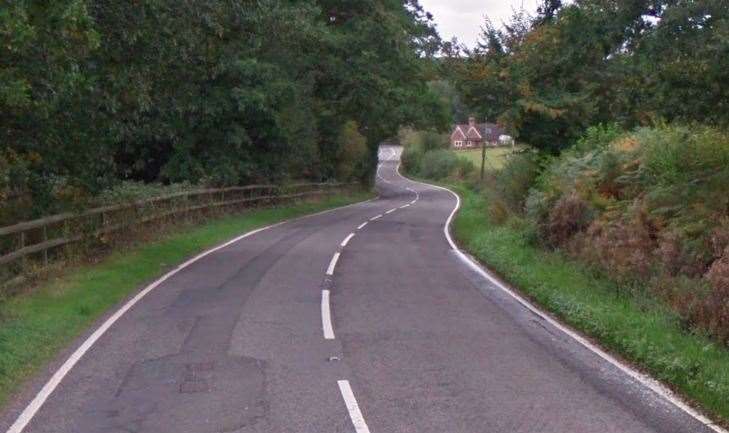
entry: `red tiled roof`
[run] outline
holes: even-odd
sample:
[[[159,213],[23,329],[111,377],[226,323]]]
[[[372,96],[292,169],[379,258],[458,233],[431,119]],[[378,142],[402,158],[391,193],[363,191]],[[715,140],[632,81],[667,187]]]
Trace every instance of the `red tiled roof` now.
[[[505,129],[496,124],[490,123],[482,123],[474,125],[483,139],[490,142],[497,142],[500,136],[505,134]],[[459,127],[468,137],[468,132],[471,127],[469,124],[459,124],[455,126]],[[472,139],[477,140],[478,138],[474,135]],[[490,132],[486,133],[488,129]],[[454,128],[455,133],[455,127]]]

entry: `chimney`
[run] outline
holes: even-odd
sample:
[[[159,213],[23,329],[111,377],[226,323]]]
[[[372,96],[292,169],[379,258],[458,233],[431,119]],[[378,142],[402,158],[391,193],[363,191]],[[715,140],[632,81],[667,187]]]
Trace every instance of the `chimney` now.
[[[476,121],[475,117],[472,116],[468,118],[468,125],[472,127],[476,125]]]

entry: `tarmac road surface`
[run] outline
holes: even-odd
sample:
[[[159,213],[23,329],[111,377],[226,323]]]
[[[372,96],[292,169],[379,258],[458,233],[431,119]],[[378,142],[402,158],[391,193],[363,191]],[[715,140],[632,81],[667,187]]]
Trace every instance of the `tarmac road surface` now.
[[[528,308],[465,263],[445,237],[443,228],[457,203],[451,192],[404,179],[397,171],[400,148],[382,146],[377,181],[379,199],[291,221],[245,237],[196,260],[153,287],[98,337],[51,387],[41,388],[58,366],[24,394],[0,418],[0,431],[38,433],[187,433],[252,432],[443,433],[700,433],[716,431],[565,332],[561,327]]]

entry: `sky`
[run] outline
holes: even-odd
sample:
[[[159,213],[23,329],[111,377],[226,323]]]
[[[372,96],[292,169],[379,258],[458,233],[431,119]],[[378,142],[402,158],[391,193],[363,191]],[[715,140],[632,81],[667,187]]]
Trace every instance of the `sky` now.
[[[443,40],[450,40],[454,35],[469,48],[473,48],[476,42],[486,15],[490,18],[495,25],[500,26],[502,22],[508,20],[512,13],[512,8],[519,8],[522,4],[531,14],[536,10],[537,0],[419,0],[426,11],[431,12],[437,25],[438,32]]]

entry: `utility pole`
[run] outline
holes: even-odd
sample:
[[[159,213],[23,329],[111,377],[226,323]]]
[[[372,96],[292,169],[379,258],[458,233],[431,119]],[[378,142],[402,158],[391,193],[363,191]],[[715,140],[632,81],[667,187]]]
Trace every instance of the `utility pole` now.
[[[481,144],[482,148],[481,157],[481,163],[480,178],[482,182],[484,179],[485,170],[486,148],[485,142],[486,142],[487,137],[490,137],[491,133],[491,129],[487,127],[487,128],[484,129],[484,137],[482,137]]]

